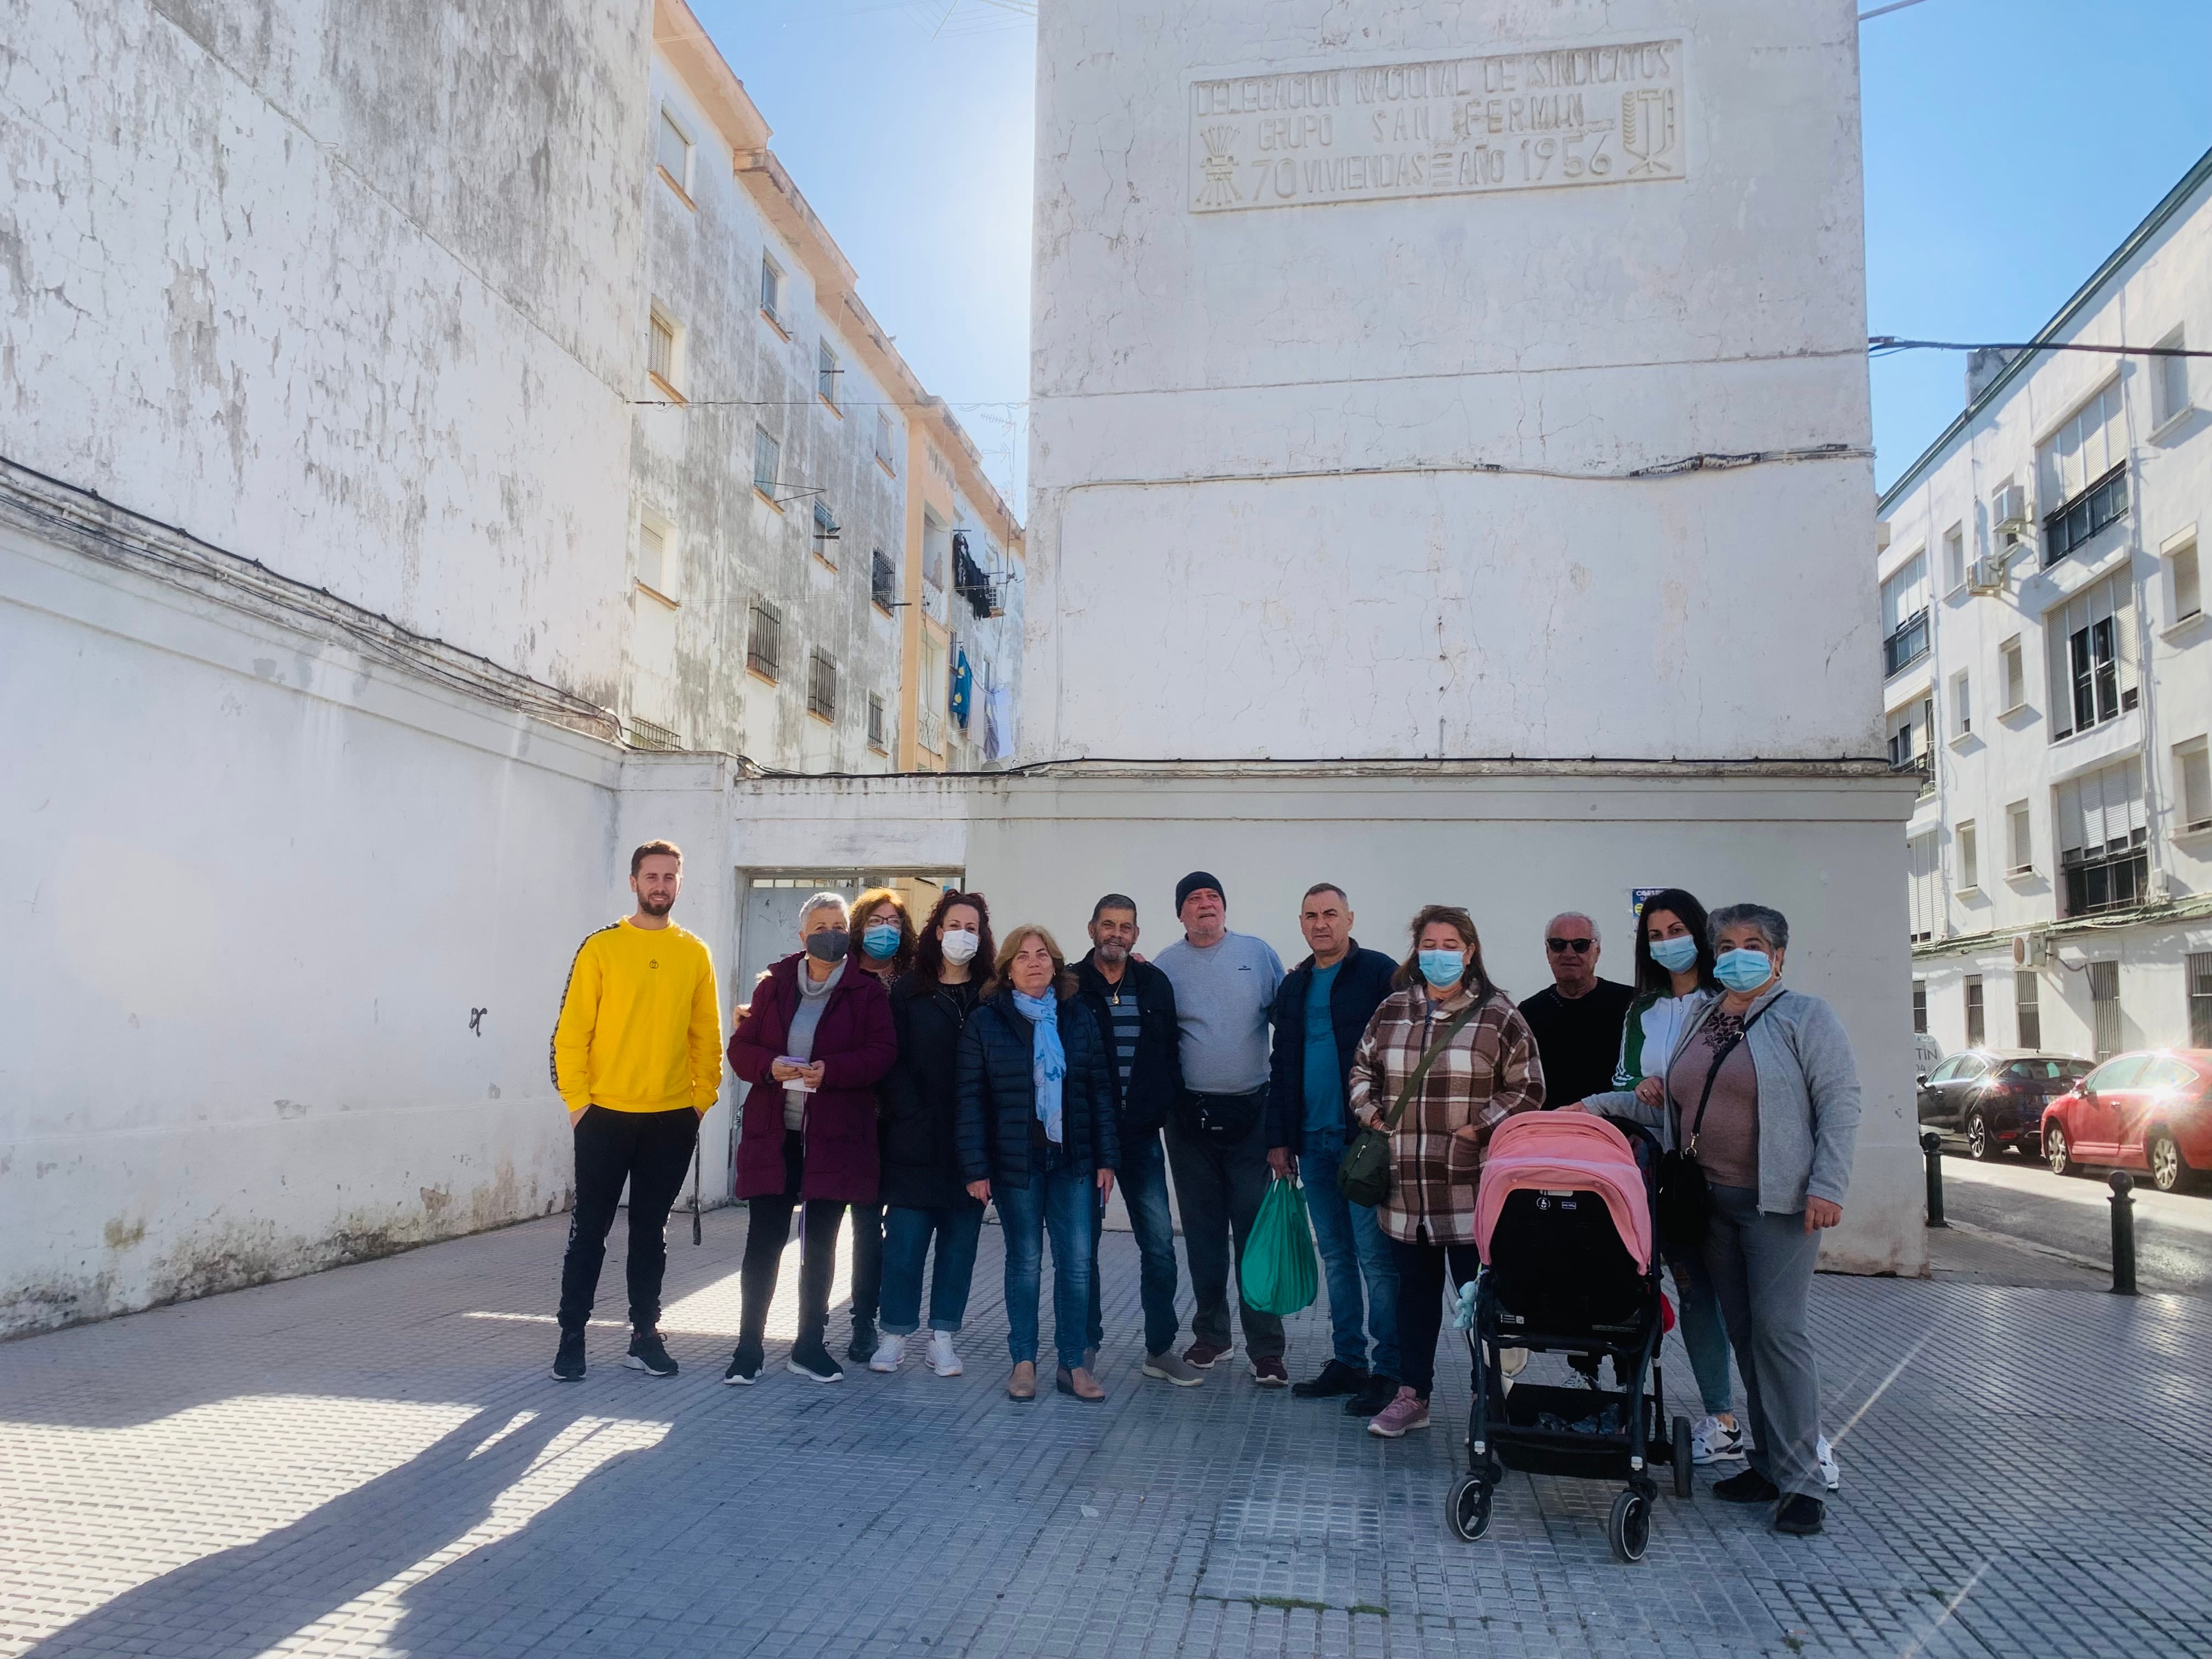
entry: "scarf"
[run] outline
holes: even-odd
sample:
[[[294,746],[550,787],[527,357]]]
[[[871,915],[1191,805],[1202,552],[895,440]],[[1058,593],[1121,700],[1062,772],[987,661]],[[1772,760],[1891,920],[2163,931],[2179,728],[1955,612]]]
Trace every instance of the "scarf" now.
[[[1045,995],[1033,998],[1016,991],[1012,994],[1016,1009],[1032,1023],[1035,1033],[1032,1054],[1032,1069],[1036,1115],[1049,1142],[1058,1145],[1062,1143],[1062,1081],[1067,1071],[1065,1053],[1057,1026],[1057,1000],[1049,988]]]

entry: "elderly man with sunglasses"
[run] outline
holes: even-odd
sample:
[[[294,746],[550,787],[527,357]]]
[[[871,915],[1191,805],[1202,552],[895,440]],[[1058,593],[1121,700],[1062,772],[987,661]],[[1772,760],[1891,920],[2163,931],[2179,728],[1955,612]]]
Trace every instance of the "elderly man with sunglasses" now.
[[[1545,949],[1553,983],[1517,1006],[1536,1038],[1545,1081],[1547,1107],[1568,1104],[1610,1088],[1627,1011],[1635,996],[1632,987],[1599,978],[1596,971],[1601,945],[1600,930],[1589,915],[1569,911],[1553,917],[1546,928]]]

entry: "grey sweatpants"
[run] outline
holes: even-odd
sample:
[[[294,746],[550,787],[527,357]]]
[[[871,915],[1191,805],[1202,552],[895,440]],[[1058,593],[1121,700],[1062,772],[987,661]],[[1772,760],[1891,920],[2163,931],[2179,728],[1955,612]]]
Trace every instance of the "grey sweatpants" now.
[[[1748,1425],[1755,1446],[1748,1461],[1784,1493],[1826,1498],[1814,1455],[1820,1416],[1818,1369],[1808,1332],[1809,1292],[1821,1235],[1805,1231],[1803,1212],[1783,1215],[1761,1212],[1753,1188],[1715,1185],[1711,1187],[1712,1212],[1705,1249],[1705,1267],[1717,1294],[1747,1394]]]

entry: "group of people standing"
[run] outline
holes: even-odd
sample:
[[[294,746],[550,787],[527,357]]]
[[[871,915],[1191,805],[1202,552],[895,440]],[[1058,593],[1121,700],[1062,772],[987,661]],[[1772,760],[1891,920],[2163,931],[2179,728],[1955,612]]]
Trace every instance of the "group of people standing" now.
[[[892,890],[807,900],[794,952],[769,968],[736,1020],[726,1057],[744,1084],[734,1192],[749,1205],[739,1334],[725,1382],[757,1382],[779,1263],[798,1214],[803,1256],[791,1372],[828,1384],[843,1378],[827,1333],[837,1233],[852,1212],[851,1360],[894,1372],[927,1317],[927,1364],[941,1376],[963,1373],[958,1346],[987,1206],[995,1206],[1003,1237],[1012,1400],[1037,1396],[1044,1240],[1052,1242],[1054,1388],[1082,1402],[1103,1401],[1097,1243],[1118,1181],[1139,1253],[1145,1378],[1194,1388],[1233,1353],[1230,1283],[1272,1181],[1301,1177],[1328,1291],[1333,1352],[1314,1376],[1291,1382],[1282,1319],[1239,1302],[1235,1312],[1255,1383],[1343,1403],[1384,1439],[1425,1427],[1448,1286],[1475,1274],[1475,1188],[1489,1133],[1510,1114],[1564,1104],[1644,1123],[1698,1163],[1711,1184],[1713,1226],[1700,1248],[1668,1253],[1705,1412],[1696,1428],[1698,1462],[1752,1461],[1718,1495],[1775,1503],[1784,1530],[1816,1530],[1830,1473],[1805,1312],[1820,1231],[1841,1217],[1859,1097],[1841,1024],[1822,1000],[1779,988],[1788,922],[1764,906],[1706,913],[1687,892],[1654,895],[1639,913],[1633,988],[1598,979],[1599,927],[1577,913],[1553,918],[1544,940],[1554,983],[1517,1006],[1490,979],[1469,913],[1431,904],[1413,917],[1402,960],[1359,945],[1344,890],[1320,882],[1303,895],[1297,921],[1310,953],[1288,973],[1264,939],[1231,930],[1222,880],[1199,870],[1176,884],[1177,940],[1145,959],[1136,902],[1110,892],[1092,906],[1087,954],[1071,963],[1047,928],[1025,922],[998,939],[982,894],[945,890],[919,923]],[[704,945],[666,920],[680,882],[680,853],[655,842],[632,858],[639,914],[591,936],[580,951],[553,1043],[556,1079],[576,1122],[578,1199],[563,1273],[558,1377],[584,1375],[584,1328],[623,1178],[631,1188],[629,1365],[661,1376],[677,1370],[657,1332],[664,1228],[697,1126],[720,1086],[719,1025]],[[1363,1128],[1389,1134],[1389,1193],[1371,1208],[1342,1194],[1336,1170]],[[1193,1304],[1190,1340],[1178,1353],[1176,1210]],[[1731,1413],[1730,1347],[1746,1382],[1749,1438]]]

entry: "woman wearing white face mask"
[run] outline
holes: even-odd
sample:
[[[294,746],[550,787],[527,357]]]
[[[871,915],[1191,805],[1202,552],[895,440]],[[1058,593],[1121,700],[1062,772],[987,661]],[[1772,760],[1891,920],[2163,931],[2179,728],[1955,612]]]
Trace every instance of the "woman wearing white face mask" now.
[[[963,1323],[985,1208],[967,1192],[955,1146],[956,1062],[960,1035],[976,1003],[984,971],[995,955],[987,903],[981,894],[946,891],[938,901],[913,948],[913,969],[892,988],[890,1001],[900,1057],[881,1087],[883,1131],[882,1200],[886,1206],[880,1343],[869,1364],[874,1371],[895,1371],[902,1360],[905,1340],[919,1329],[924,1268],[933,1236],[936,1242],[936,1263],[930,1292],[928,1363],[939,1376],[960,1376],[963,1368],[952,1340]]]
[[[1464,908],[1431,904],[1415,915],[1412,928],[1413,949],[1394,978],[1395,989],[1373,1014],[1351,1067],[1347,1105],[1363,1126],[1384,1128],[1391,1135],[1391,1185],[1376,1213],[1399,1267],[1398,1332],[1403,1376],[1396,1397],[1369,1424],[1370,1433],[1391,1439],[1426,1426],[1447,1277],[1470,1283],[1480,1269],[1474,1222],[1478,1178],[1489,1133],[1507,1115],[1542,1107],[1545,1085],[1533,1033],[1513,1002],[1486,976],[1474,923]],[[1418,1088],[1408,1086],[1427,1059]]]
[[[1820,1231],[1839,1222],[1852,1167],[1862,1098],[1848,1037],[1825,1000],[1782,986],[1790,925],[1778,910],[1744,903],[1713,912],[1708,927],[1721,994],[1689,1021],[1673,1048],[1657,1103],[1625,1094],[1596,1097],[1584,1104],[1662,1127],[1706,1188],[1703,1264],[1717,1295],[1744,1384],[1753,1442],[1749,1468],[1716,1485],[1715,1495],[1729,1502],[1777,1503],[1775,1528],[1802,1535],[1823,1529],[1825,1485],[1819,1465],[1819,1381],[1807,1316]]]

